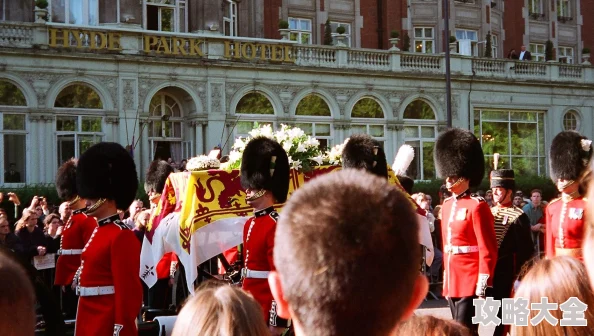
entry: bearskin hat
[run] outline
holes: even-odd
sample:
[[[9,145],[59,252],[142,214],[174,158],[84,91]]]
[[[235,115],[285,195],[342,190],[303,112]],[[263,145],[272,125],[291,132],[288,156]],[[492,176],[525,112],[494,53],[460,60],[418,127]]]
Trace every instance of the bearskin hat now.
[[[403,175],[397,175],[398,180],[403,188],[409,195],[412,195],[412,191],[414,186],[414,180],[411,178],[407,176]]]
[[[569,180],[578,180],[589,161],[592,154],[591,141],[577,132],[573,131],[565,131],[556,135],[552,142],[550,150],[550,165],[551,177],[554,182],[560,179]]]
[[[76,183],[76,178],[77,160],[73,158],[61,164],[58,170],[56,177],[56,189],[59,197],[63,200],[69,201],[74,199],[78,194]]]
[[[501,169],[497,170],[492,170],[490,174],[490,188],[501,187],[506,189],[515,190],[515,177],[514,170],[508,169]]]
[[[264,137],[256,137],[249,141],[244,150],[241,165],[241,184],[244,189],[263,190],[270,190],[278,203],[284,203],[288,197],[290,171],[287,153],[277,141]]]
[[[146,174],[144,188],[146,193],[148,194],[152,191],[157,193],[161,193],[165,186],[166,181],[169,175],[174,172],[173,167],[167,162],[163,160],[155,160],[150,164]]]
[[[381,177],[388,178],[388,168],[385,153],[379,142],[366,134],[357,134],[350,137],[348,141],[345,145],[342,152],[342,167],[345,168],[363,169]]]
[[[102,198],[114,200],[118,209],[126,211],[135,198],[138,186],[138,177],[135,164],[130,154],[120,144],[109,142],[102,142],[91,147],[82,154],[78,161],[76,175],[77,188],[79,192],[80,197],[88,199],[97,199]]]
[[[434,159],[438,174],[443,178],[452,176],[463,177],[469,180],[469,185],[474,188],[480,184],[484,176],[485,166],[483,151],[479,141],[470,131],[457,128],[452,128],[440,134],[435,144]]]

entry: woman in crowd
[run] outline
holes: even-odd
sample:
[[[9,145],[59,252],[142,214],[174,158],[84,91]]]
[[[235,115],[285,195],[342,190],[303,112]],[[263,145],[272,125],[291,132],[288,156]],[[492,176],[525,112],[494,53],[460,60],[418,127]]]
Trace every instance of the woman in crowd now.
[[[42,229],[37,226],[37,222],[38,218],[34,210],[25,209],[21,218],[16,225],[15,233],[20,239],[23,245],[25,255],[22,256],[30,261],[35,256],[42,256],[46,254],[47,250],[46,248],[47,244],[46,238]]]
[[[514,297],[528,299],[529,308],[532,303],[541,303],[541,298],[547,297],[549,303],[557,303],[559,308],[548,311],[558,322],[555,326],[544,320],[534,325],[530,322],[525,326],[514,326],[514,335],[521,336],[544,335],[574,336],[594,334],[594,312],[590,309],[585,309],[594,306],[594,294],[590,285],[584,264],[575,258],[566,256],[560,256],[550,259],[544,259],[536,263],[524,277]],[[588,326],[561,326],[561,321],[564,317],[563,310],[572,310],[566,306],[572,305],[570,298],[576,298],[580,301],[574,300],[578,305],[575,311],[584,311],[583,316]],[[538,314],[539,310],[532,309],[527,317],[531,320]],[[579,301],[585,305],[581,307]]]
[[[59,215],[52,213],[45,217],[44,222],[44,231],[46,238],[46,243],[47,253],[56,253],[60,247],[60,242],[62,227],[63,223]]]
[[[447,320],[428,315],[426,316],[414,316],[398,325],[397,329],[395,334],[399,336],[471,336],[469,329],[453,320]]]
[[[261,308],[251,295],[236,287],[225,285],[217,285],[211,282],[203,285],[198,289],[197,294],[189,299],[179,314],[173,330],[172,336],[188,336],[209,335],[232,336],[269,336],[270,333],[262,317]]]

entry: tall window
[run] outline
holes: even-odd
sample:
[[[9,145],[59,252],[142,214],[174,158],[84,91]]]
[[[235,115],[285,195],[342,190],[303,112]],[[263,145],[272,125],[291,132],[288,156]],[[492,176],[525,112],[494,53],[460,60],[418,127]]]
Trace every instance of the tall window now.
[[[56,116],[56,127],[58,150],[58,165],[74,157],[79,157],[85,151],[93,145],[102,141],[103,136],[102,123],[102,117],[94,116]]]
[[[322,148],[326,148],[331,146],[332,132],[332,121],[330,108],[323,98],[316,94],[310,94],[302,99],[297,106],[295,114],[298,119],[296,126],[302,129],[305,133],[318,139]]]
[[[79,25],[99,25],[99,0],[52,0],[51,3],[49,14],[50,19],[52,22],[65,23]]]
[[[557,13],[558,17],[563,19],[570,18],[571,18],[572,14],[571,16],[570,0],[557,0]]]
[[[6,81],[0,81],[0,111],[2,115],[0,119],[0,147],[3,151],[2,159],[4,173],[1,182],[6,183],[22,183],[26,182],[26,148],[27,132],[26,115],[23,113],[18,113],[18,110],[27,106],[26,100],[22,92],[17,86],[10,82]]]
[[[351,126],[351,134],[358,134],[362,133],[367,134],[379,141],[384,145],[386,138],[385,124],[384,117],[385,119],[384,112],[380,104],[374,98],[368,97],[363,97],[353,107],[351,114],[353,124]]]
[[[545,0],[529,0],[529,13],[534,16],[533,18],[535,19],[539,17],[540,17],[540,15],[544,13],[543,8],[543,1]]]
[[[407,176],[417,180],[426,180],[436,178],[433,156],[433,151],[437,130],[435,113],[429,104],[423,100],[418,99],[410,103],[406,108],[403,115],[405,123],[404,131],[405,139],[405,143],[413,147],[415,152],[415,156],[407,171]]]
[[[225,36],[238,36],[237,8],[237,3],[233,0],[224,0],[224,16],[223,20],[224,24],[223,31]]]
[[[241,115],[239,120],[235,126],[235,137],[247,137],[249,132],[254,128],[254,123],[258,123],[260,125],[270,125],[275,129],[274,107],[268,98],[260,92],[250,92],[243,96],[238,103],[235,110],[235,114]]]
[[[532,58],[533,61],[540,61],[544,62],[545,60],[545,45],[543,44],[530,43],[529,48]]]
[[[151,99],[150,108],[150,117],[149,117],[151,126],[149,129],[149,137],[182,139],[182,120],[181,106],[173,97],[168,94],[163,92],[159,92]]]
[[[147,30],[174,32],[186,32],[188,19],[185,0],[144,0],[146,12],[145,21],[145,26]]]
[[[461,29],[456,29],[456,36],[458,43],[459,53],[463,55],[472,56],[478,56],[478,50],[477,46],[478,40],[478,35],[477,31]]]
[[[564,114],[563,119],[563,129],[566,131],[578,131],[580,126],[580,118],[577,112],[573,110],[569,110]]]
[[[496,35],[491,35],[492,43],[492,57],[494,58],[498,58],[498,36]]]
[[[480,139],[485,155],[487,171],[491,165],[493,153],[500,153],[501,168],[514,169],[517,175],[543,175],[547,172],[545,159],[547,154],[545,150],[544,112],[534,111],[496,110],[478,109],[474,111],[474,133]]]
[[[563,63],[572,64],[573,64],[574,56],[574,49],[571,47],[562,47],[560,45],[558,49],[559,53],[559,61]]]
[[[290,40],[295,41],[301,44],[312,44],[312,21],[309,19],[293,18],[289,18]]]
[[[346,35],[346,39],[345,39],[344,43],[347,47],[351,47],[352,39],[351,30],[351,26],[349,23],[331,22],[331,26],[333,42],[333,46],[337,44],[337,41],[336,36],[338,35],[336,32],[336,28],[340,26],[344,27],[345,31],[344,35]]]
[[[415,39],[415,52],[422,53],[434,53],[434,29],[427,27],[414,27]]]

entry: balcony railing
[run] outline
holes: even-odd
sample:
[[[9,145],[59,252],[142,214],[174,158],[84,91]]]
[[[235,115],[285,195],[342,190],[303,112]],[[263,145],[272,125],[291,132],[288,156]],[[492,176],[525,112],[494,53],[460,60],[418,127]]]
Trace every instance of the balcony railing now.
[[[131,57],[138,56],[146,56],[165,59],[174,57],[180,61],[191,63],[198,59],[213,62],[268,63],[277,66],[287,64],[313,68],[342,69],[395,73],[440,77],[445,75],[445,58],[443,54],[423,54],[386,50],[364,49],[315,45],[301,45],[291,41],[237,37],[233,38],[218,35],[200,34],[181,34],[106,27],[78,27],[54,24],[13,23],[5,22],[0,24],[0,48],[7,50],[14,48],[60,49],[75,53],[115,53]],[[452,76],[473,76],[506,80],[569,81],[576,83],[594,83],[594,68],[588,64],[580,65],[571,65],[554,62],[534,62],[470,57],[452,54],[450,63]]]

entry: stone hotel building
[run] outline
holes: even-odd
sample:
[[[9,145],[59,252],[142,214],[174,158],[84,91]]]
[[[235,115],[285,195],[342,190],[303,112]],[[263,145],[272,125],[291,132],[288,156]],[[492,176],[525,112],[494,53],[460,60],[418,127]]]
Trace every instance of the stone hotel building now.
[[[445,48],[451,48],[453,126],[471,129],[480,137],[487,157],[498,151],[506,165],[521,174],[548,174],[547,150],[554,135],[563,130],[575,130],[593,138],[594,70],[588,61],[588,48],[594,48],[594,0],[450,0],[450,31],[444,31],[444,0],[48,0],[48,8],[37,8],[33,0],[0,0],[0,169],[9,173],[0,175],[0,186],[52,182],[60,162],[80,155],[88,146],[101,141],[116,141],[130,148],[141,173],[154,158],[172,158],[176,161],[205,153],[221,143],[226,153],[236,137],[245,136],[256,123],[297,125],[329,147],[356,133],[367,133],[381,141],[391,161],[400,145],[407,143],[416,148],[416,157],[408,173],[419,181],[437,177],[431,156],[436,135],[446,127]],[[532,52],[532,62],[506,59],[511,48],[519,52],[523,44]]]

